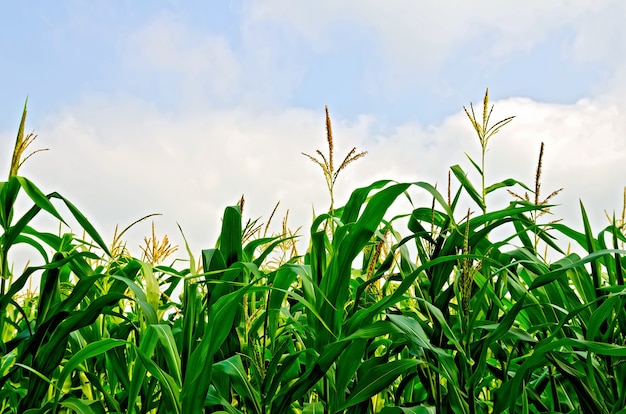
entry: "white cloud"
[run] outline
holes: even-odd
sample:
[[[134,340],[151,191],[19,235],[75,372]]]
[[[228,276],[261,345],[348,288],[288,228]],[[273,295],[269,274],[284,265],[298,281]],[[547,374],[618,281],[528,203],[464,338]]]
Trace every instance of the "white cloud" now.
[[[243,25],[258,38],[271,41],[274,48],[284,48],[294,54],[306,52],[324,56],[353,53],[360,48],[367,54],[365,67],[376,67],[376,74],[368,72],[367,81],[373,84],[366,87],[391,100],[409,90],[419,94],[421,90],[445,96],[450,81],[441,72],[466,73],[465,86],[473,81],[486,82],[485,77],[499,77],[498,69],[514,59],[519,59],[558,37],[559,44],[549,44],[556,61],[563,61],[561,70],[568,71],[574,66],[579,69],[593,65],[607,75],[599,81],[608,80],[626,64],[620,51],[626,43],[621,27],[626,13],[622,4],[614,0],[603,0],[595,2],[581,2],[566,0],[549,1],[504,2],[495,0],[476,2],[394,0],[383,2],[370,0],[335,2],[328,0],[306,3],[277,0],[249,2],[244,9]],[[611,86],[597,85],[599,91],[611,90]],[[460,76],[453,87],[459,89]],[[272,36],[277,32],[283,35]]]
[[[86,100],[77,106],[53,115],[42,126],[40,142],[53,150],[25,166],[25,174],[30,175],[47,191],[57,190],[83,208],[103,234],[111,234],[115,223],[123,227],[138,218],[153,212],[161,212],[166,215],[157,221],[176,240],[177,232],[175,222],[179,222],[196,249],[208,247],[214,243],[223,209],[235,203],[243,193],[246,198],[247,217],[268,216],[276,201],[281,201],[281,212],[291,208],[294,220],[302,221],[310,218],[312,203],[322,210],[327,202],[321,173],[301,155],[301,151],[313,151],[324,144],[322,113],[294,109],[273,113],[254,113],[241,110],[210,111],[202,115],[191,114],[176,118],[157,112],[150,106],[138,100]]]
[[[416,2],[408,0],[396,0],[381,2],[371,0],[361,1],[334,2],[329,0],[306,4],[289,2],[285,0],[255,1],[244,17],[251,22],[263,23],[267,21],[286,26],[305,37],[314,48],[328,49],[341,46],[341,39],[334,38],[338,26],[360,24],[375,32],[380,54],[390,59],[390,66],[436,66],[444,62],[452,54],[471,44],[484,45],[489,54],[488,58],[496,58],[530,48],[548,35],[549,31],[579,23],[592,12],[599,18],[593,24],[594,29],[614,20],[618,16],[611,16],[609,7],[612,3],[608,0],[591,3],[573,2],[566,0],[548,2],[536,0],[513,4],[495,0],[469,4],[451,1],[434,1]],[[584,46],[580,42],[578,47],[588,51],[593,45]]]
[[[161,212],[166,216],[157,219],[157,231],[166,231],[176,243],[181,243],[175,223],[181,224],[195,251],[212,245],[219,230],[221,214],[225,206],[234,204],[243,193],[246,198],[246,217],[267,217],[276,201],[281,201],[281,215],[288,207],[293,227],[303,226],[307,233],[313,205],[319,214],[329,205],[322,174],[318,167],[299,153],[326,149],[323,112],[298,109],[258,112],[241,109],[210,111],[201,116],[190,114],[174,117],[161,113],[139,100],[87,100],[51,116],[41,126],[39,144],[53,149],[27,163],[23,170],[48,192],[56,190],[75,202],[104,234],[110,236],[115,224],[126,225],[148,213]],[[562,186],[566,190],[553,201],[564,205],[554,210],[556,217],[564,217],[573,227],[580,228],[578,197],[583,199],[596,230],[605,225],[603,209],[621,211],[622,193],[626,171],[622,158],[626,150],[622,137],[626,134],[623,112],[618,106],[603,107],[591,100],[583,100],[574,105],[558,105],[534,102],[527,99],[513,98],[495,103],[494,121],[509,115],[517,115],[516,119],[493,138],[487,157],[488,183],[510,177],[519,179],[532,187],[540,141],[546,142],[542,185],[544,196]],[[349,166],[337,182],[337,204],[345,202],[351,190],[379,179],[437,182],[445,194],[447,167],[458,162],[467,172],[471,170],[465,151],[476,160],[480,159],[479,144],[463,112],[452,115],[439,125],[425,127],[414,123],[395,126],[390,134],[376,135],[378,120],[370,115],[351,120],[333,119],[337,161],[352,147],[369,151],[368,156]],[[146,223],[128,236],[136,243],[149,232]],[[496,197],[491,201],[497,205],[509,199]],[[430,201],[417,196],[417,204]]]
[[[543,159],[542,192],[543,197],[560,188],[565,189],[551,202],[562,205],[553,209],[556,218],[563,218],[574,228],[582,228],[578,200],[582,199],[596,231],[608,224],[603,210],[621,212],[623,188],[626,184],[626,166],[622,160],[626,153],[624,109],[617,106],[603,106],[592,100],[582,100],[570,106],[536,102],[525,98],[513,98],[495,102],[495,109],[491,119],[493,123],[513,114],[515,119],[491,139],[486,157],[487,185],[508,178],[515,178],[533,188],[538,154],[541,141],[546,145]],[[475,186],[481,185],[477,174],[463,153],[469,154],[475,161],[480,162],[480,145],[464,112],[449,116],[441,125],[425,128],[415,124],[400,125],[391,135],[378,139],[378,144],[366,147],[370,150],[369,162],[376,178],[394,178],[406,181],[421,181],[438,182],[441,193],[445,193],[447,168],[454,164],[460,164],[469,174]],[[501,191],[488,199],[492,206],[504,206],[511,198]],[[458,187],[453,176],[453,189]],[[524,189],[516,188],[516,192],[523,193]]]
[[[431,1],[418,3],[406,0],[296,3],[284,0],[267,0],[247,3],[243,10],[241,51],[233,47],[229,39],[190,27],[166,13],[135,30],[124,44],[124,68],[138,77],[158,78],[174,88],[183,87],[182,98],[172,103],[170,112],[142,98],[125,95],[90,97],[49,115],[37,130],[41,137],[37,144],[52,149],[27,163],[23,170],[47,191],[57,190],[82,208],[104,234],[111,234],[115,224],[126,225],[147,213],[164,212],[156,225],[180,243],[175,224],[179,221],[196,251],[214,243],[222,210],[246,194],[246,216],[267,216],[278,199],[283,209],[290,208],[293,227],[309,225],[312,203],[319,214],[329,205],[321,170],[299,153],[326,149],[323,110],[308,110],[275,103],[291,93],[314,60],[308,53],[329,56],[347,47],[338,36],[351,28],[364,31],[375,56],[369,61],[382,64],[382,71],[367,69],[375,84],[381,79],[397,87],[418,78],[428,84],[445,84],[436,71],[470,46],[480,50],[473,58],[480,64],[495,64],[534,47],[556,29],[573,29],[572,50],[579,62],[609,63],[608,76],[615,88],[570,105],[536,102],[522,97],[497,102],[493,120],[516,114],[516,119],[492,140],[487,158],[488,182],[513,177],[532,185],[540,141],[546,141],[543,182],[544,195],[562,186],[566,190],[553,201],[564,205],[553,212],[576,225],[580,222],[577,200],[582,197],[596,227],[603,223],[603,209],[620,211],[626,168],[622,158],[626,154],[623,89],[618,81],[626,78],[622,50],[626,41],[613,24],[621,20],[623,8],[615,2],[529,1],[518,6],[494,0],[473,4]],[[338,180],[338,204],[347,199],[350,190],[378,179],[437,182],[444,192],[448,166],[458,163],[471,172],[465,153],[479,159],[479,145],[462,110],[431,126],[410,121],[386,126],[383,114],[365,114],[346,120],[334,115],[331,105],[338,160],[353,146],[370,154],[349,167]],[[149,232],[147,224],[128,236],[140,239]],[[215,109],[215,101],[229,101],[228,109]],[[298,54],[304,38],[306,59]]]
[[[621,23],[626,15],[626,4],[619,1],[607,1],[598,3],[589,3],[590,8],[583,18],[577,22],[575,39],[572,45],[573,56],[581,62],[618,62],[623,64],[623,54],[626,43],[626,34],[622,29]]]
[[[161,72],[168,76],[181,76],[186,94],[195,97],[200,91],[205,95],[214,95],[223,100],[233,95],[238,89],[241,82],[242,68],[227,38],[204,31],[195,30],[186,26],[172,15],[163,14],[132,33],[122,46],[129,64],[144,72]]]

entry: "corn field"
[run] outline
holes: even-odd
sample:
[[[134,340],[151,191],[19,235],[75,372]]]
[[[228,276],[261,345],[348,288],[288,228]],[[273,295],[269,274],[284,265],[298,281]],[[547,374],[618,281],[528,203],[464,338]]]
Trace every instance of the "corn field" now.
[[[336,163],[330,115],[326,112],[328,153],[304,154],[322,169],[331,200],[329,211],[316,217],[306,231],[309,244],[301,254],[294,246],[299,233],[284,226],[281,234],[269,235],[242,218],[243,200],[224,209],[221,231],[215,245],[198,253],[183,248],[188,260],[169,262],[175,249],[166,238],[147,237],[142,258],[133,257],[124,249],[121,235],[108,244],[76,206],[58,192],[47,194],[18,172],[36,135],[25,135],[26,107],[20,124],[8,179],[0,184],[0,334],[0,413],[240,413],[259,414],[308,413],[457,414],[490,413],[626,413],[626,358],[625,217],[613,217],[606,227],[594,233],[583,205],[578,206],[583,232],[547,219],[554,193],[541,196],[542,144],[533,186],[511,179],[489,184],[485,182],[485,155],[490,139],[514,118],[510,117],[491,124],[488,93],[478,114],[472,104],[465,111],[479,141],[480,156],[450,167],[446,192],[427,182],[378,181],[353,191],[345,205],[337,206],[333,191],[342,170],[367,154],[354,149]],[[43,215],[63,224],[69,217],[83,228],[56,234],[31,227],[32,220]],[[27,248],[35,264],[17,272],[11,262],[13,247]],[[425,196],[433,202],[390,217],[391,206]],[[504,193],[511,201],[505,208],[491,209],[487,201],[495,193]],[[468,171],[481,179],[471,183]],[[30,208],[17,208],[26,201]]]

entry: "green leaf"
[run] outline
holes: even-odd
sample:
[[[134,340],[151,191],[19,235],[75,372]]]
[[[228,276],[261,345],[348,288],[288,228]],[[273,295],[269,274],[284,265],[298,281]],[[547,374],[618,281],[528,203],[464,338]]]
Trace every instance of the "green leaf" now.
[[[497,324],[497,328],[490,333],[485,339],[486,344],[490,344],[496,342],[509,332],[513,324],[516,320],[518,314],[521,310],[523,306],[525,301],[526,296],[524,293],[511,308],[507,310],[501,321]]]
[[[419,361],[411,359],[404,359],[386,363],[376,366],[364,374],[359,380],[356,386],[351,392],[349,397],[336,411],[341,411],[347,408],[367,400],[382,391],[400,376],[419,364]]]
[[[511,178],[509,178],[489,186],[485,189],[485,193],[488,194],[500,188],[509,187],[511,187],[515,185],[519,185],[521,186],[528,191],[532,191],[526,185],[521,182],[518,181]],[[542,206],[545,207],[547,206]]]
[[[260,397],[259,392],[253,388],[250,380],[239,355],[235,355],[225,360],[220,361],[214,364],[213,368],[216,374],[227,375],[232,381],[232,386],[237,393],[245,402],[245,406],[253,412],[261,413]]]
[[[146,295],[140,287],[131,280],[125,277],[115,275],[111,275],[110,277],[118,280],[125,283],[131,290],[135,296],[135,300],[139,305],[145,316],[148,324],[158,324],[158,319],[156,309],[149,303],[148,303]]]
[[[181,363],[176,343],[170,326],[163,324],[154,324],[148,326],[146,333],[153,332],[156,334],[162,347],[162,352],[161,354],[164,358],[167,364],[168,370],[168,374],[171,375],[174,380],[179,387],[182,386]]]
[[[158,380],[161,387],[164,406],[166,412],[174,414],[181,413],[180,391],[180,387],[176,382],[174,378],[168,374],[153,361],[138,347],[135,347],[137,354],[148,372]]]
[[[620,250],[608,249],[606,250],[596,251],[581,259],[570,263],[547,273],[543,274],[535,279],[529,287],[530,290],[536,289],[554,281],[561,277],[567,270],[574,269],[586,263],[592,262],[601,257],[615,253],[626,254],[626,250]]]
[[[50,195],[50,197],[55,197],[61,199],[65,204],[79,224],[91,238],[107,255],[112,256],[106,244],[100,235],[93,226],[87,218],[68,200],[55,192]]]
[[[308,365],[306,371],[297,381],[282,388],[272,403],[272,411],[281,412],[287,412],[292,401],[298,400],[319,381],[336,361],[351,341],[358,339],[364,339],[373,338],[388,334],[396,331],[395,327],[387,321],[381,321],[361,328],[351,335],[323,347],[322,351],[317,358]]]
[[[238,206],[231,206],[226,208],[224,212],[219,244],[219,248],[225,259],[226,265],[227,267],[241,260],[242,260],[242,219],[240,209]]]
[[[600,355],[626,358],[626,346],[581,340],[569,338],[564,338],[537,345],[532,352],[517,369],[513,378],[507,382],[503,383],[501,387],[495,390],[495,397],[494,412],[499,413],[508,408],[513,409],[518,397],[526,387],[528,379],[534,369],[545,365],[545,357],[548,352],[561,349],[564,347],[589,351]]]
[[[154,310],[155,316],[159,306],[161,292],[160,291],[160,286],[154,274],[152,266],[148,263],[142,262],[141,272],[145,282],[146,294],[146,298],[148,303]]]
[[[25,192],[37,206],[50,214],[65,224],[64,220],[61,217],[46,195],[33,183],[25,177],[19,177],[15,177]]]
[[[63,366],[57,380],[57,384],[64,384],[67,377],[81,364],[88,359],[101,355],[114,348],[127,345],[128,343],[122,340],[107,338],[87,345],[72,356]],[[58,401],[60,394],[58,389],[56,396],[56,401]]]
[[[451,167],[453,173],[458,180],[461,185],[466,191],[471,198],[475,201],[482,210],[485,210],[486,206],[485,205],[482,197],[474,187],[468,179],[466,174],[459,165],[455,165]]]
[[[587,215],[582,201],[580,201],[580,205],[584,228],[585,233],[586,245],[587,243],[586,249],[589,254],[594,253],[595,249],[595,242]],[[601,292],[599,291],[600,285],[600,278],[599,265],[596,260],[591,260],[590,263],[593,283],[596,295],[601,295]]]
[[[468,155],[470,154],[465,153],[466,156],[471,163],[481,176],[485,174],[483,172],[482,170],[478,164]]]
[[[324,404],[321,402],[317,402],[315,403],[305,403],[302,412],[302,414],[323,414],[325,413],[324,408]]]
[[[421,405],[414,407],[386,407],[381,410],[379,414],[436,414],[436,407],[426,407]]]
[[[347,389],[350,382],[359,368],[361,368],[368,344],[368,340],[364,339],[355,340],[344,349],[344,351],[337,360],[336,367],[337,365],[336,376],[336,389],[341,391],[341,395],[343,394],[343,390]]]
[[[75,397],[71,397],[60,402],[60,405],[71,410],[77,414],[93,414],[95,413],[90,406],[84,403],[85,402]]]
[[[451,357],[450,355],[435,347],[431,344],[428,337],[419,323],[414,319],[404,315],[387,314],[387,318],[402,331],[413,344],[420,348],[431,350],[443,358]]]
[[[336,213],[341,212],[341,223],[350,223],[356,221],[363,205],[366,201],[371,191],[383,188],[388,184],[392,182],[391,180],[379,180],[366,187],[359,188],[353,191],[345,207],[336,210]],[[314,231],[318,230],[316,226]]]
[[[344,309],[348,297],[352,263],[370,239],[380,224],[387,210],[400,194],[404,193],[410,184],[397,184],[382,190],[371,197],[362,214],[354,225],[350,227],[347,234],[340,242],[337,251],[341,253],[333,255],[321,281],[320,288],[328,298],[329,302],[322,302],[319,313],[329,325],[335,335],[339,334],[343,323]],[[328,343],[330,336],[319,333],[321,345]]]
[[[243,295],[250,289],[251,284],[227,295],[220,297],[212,307],[209,314],[209,319],[202,338],[190,356],[183,382],[181,397],[182,409],[186,412],[201,412],[204,402],[204,397],[207,393],[212,379],[213,359],[216,351],[222,345],[233,328],[236,311],[240,305]]]

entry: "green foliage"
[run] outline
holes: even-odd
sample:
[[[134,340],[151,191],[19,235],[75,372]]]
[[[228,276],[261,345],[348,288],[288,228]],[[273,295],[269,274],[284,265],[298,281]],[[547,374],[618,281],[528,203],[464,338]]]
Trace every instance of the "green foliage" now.
[[[334,170],[332,135],[327,111],[329,154],[313,160],[322,166],[331,198],[330,210],[313,221],[306,254],[272,263],[272,252],[289,245],[294,233],[254,238],[242,221],[242,203],[225,208],[220,235],[215,246],[201,251],[199,265],[187,245],[188,265],[161,264],[175,249],[165,238],[159,244],[154,231],[146,243],[143,260],[127,255],[117,236],[109,248],[80,210],[58,193],[44,194],[34,183],[17,174],[24,142],[25,111],[19,129],[16,167],[0,185],[1,266],[0,293],[0,413],[289,413],[499,413],[582,412],[617,413],[626,405],[626,291],[624,284],[623,218],[594,235],[581,203],[582,233],[560,223],[539,224],[537,219],[549,206],[539,199],[540,157],[534,198],[516,196],[506,208],[489,209],[484,197],[493,191],[526,186],[513,178],[489,185],[485,181],[484,157],[489,139],[513,118],[489,126],[490,110],[486,93],[482,123],[477,120],[472,106],[467,112],[481,144],[481,164],[468,159],[481,176],[481,187],[475,187],[459,164],[450,167],[459,187],[446,198],[431,184],[382,181],[354,190],[346,205],[335,209],[333,191],[338,171],[364,154],[350,153],[338,169]],[[37,215],[47,215],[66,229],[69,217],[92,243],[79,239],[70,231],[54,234],[36,230],[29,225]],[[401,198],[414,199],[413,193],[425,194],[433,199],[430,206],[416,206],[404,214],[388,218],[388,210]],[[30,247],[33,264],[14,274],[10,260],[14,245]],[[585,255],[561,252],[556,240],[577,244]],[[540,241],[551,247],[556,258],[551,262],[537,252]],[[459,210],[463,199],[476,203],[480,213]],[[20,195],[32,204],[23,213],[15,205]],[[38,287],[35,292],[24,290],[33,280]]]

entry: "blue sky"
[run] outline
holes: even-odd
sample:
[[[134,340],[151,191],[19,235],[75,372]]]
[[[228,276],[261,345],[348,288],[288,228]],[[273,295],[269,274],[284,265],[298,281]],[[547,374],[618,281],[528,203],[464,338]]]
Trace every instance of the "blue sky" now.
[[[542,101],[571,103],[588,95],[610,75],[611,67],[601,61],[579,62],[571,53],[577,35],[575,24],[566,22],[547,29],[528,47],[522,47],[491,59],[487,51],[502,32],[485,27],[478,35],[468,31],[468,36],[433,53],[428,47],[437,48],[437,43],[419,42],[412,50],[409,38],[402,52],[412,61],[409,66],[385,51],[392,47],[371,24],[347,13],[343,17],[339,12],[309,32],[296,26],[298,22],[268,17],[255,19],[250,8],[263,9],[262,2],[96,2],[66,1],[52,5],[11,3],[0,18],[5,35],[0,42],[3,58],[5,100],[21,100],[27,92],[34,96],[33,104],[49,112],[62,103],[72,103],[87,94],[127,94],[139,96],[169,111],[184,110],[186,62],[157,63],[150,68],[148,55],[142,63],[133,58],[139,45],[128,42],[143,31],[146,36],[159,29],[179,37],[171,42],[183,47],[181,55],[202,51],[197,44],[207,40],[222,40],[239,64],[241,82],[226,93],[212,95],[211,90],[198,91],[199,98],[223,106],[239,105],[245,97],[257,104],[317,108],[331,102],[337,116],[354,117],[361,113],[383,113],[391,123],[417,119],[424,123],[439,122],[471,97],[479,96],[487,85],[491,87],[493,99],[512,96],[525,96]],[[440,13],[434,18],[441,24],[431,36],[440,36],[440,32],[462,30],[446,26],[446,8],[458,7],[452,2],[431,12],[427,3],[414,11],[421,14]],[[260,62],[254,42],[262,42],[270,61]],[[285,6],[279,2],[267,2],[268,8]],[[514,9],[509,16],[503,13],[502,19],[513,19]],[[401,83],[388,78],[402,76]],[[2,122],[10,121],[5,111]]]
[[[480,103],[487,86],[498,116],[516,115],[516,120],[494,139],[488,162],[493,180],[510,176],[532,183],[535,158],[541,141],[546,141],[545,191],[566,187],[558,201],[569,207],[560,215],[577,220],[576,202],[581,197],[599,225],[603,225],[603,209],[621,211],[626,133],[624,87],[626,60],[625,4],[618,0],[578,1],[473,2],[389,0],[295,2],[287,0],[252,0],[227,2],[69,1],[30,3],[10,2],[0,12],[0,88],[1,92],[0,137],[10,149],[24,100],[29,95],[29,128],[40,134],[36,145],[52,149],[28,161],[23,170],[47,191],[58,190],[87,211],[105,235],[153,210],[165,213],[156,226],[172,234],[178,221],[199,249],[213,241],[221,210],[245,193],[252,215],[268,215],[276,201],[290,210],[294,226],[307,225],[312,206],[322,211],[327,201],[320,171],[299,154],[325,147],[323,105],[329,105],[340,151],[356,146],[370,154],[350,167],[340,184],[345,192],[379,178],[441,181],[450,165],[467,163],[463,152],[477,155],[478,147],[462,109],[468,102]]]

